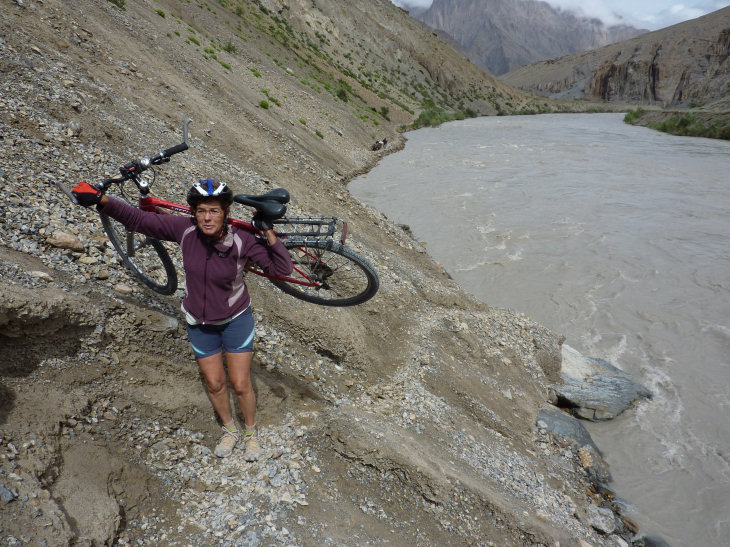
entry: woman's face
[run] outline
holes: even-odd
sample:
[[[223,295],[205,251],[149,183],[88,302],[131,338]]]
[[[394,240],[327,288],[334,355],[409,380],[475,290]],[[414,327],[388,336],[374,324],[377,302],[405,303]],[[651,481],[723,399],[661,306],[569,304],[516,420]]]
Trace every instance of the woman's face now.
[[[195,216],[197,221],[197,225],[204,235],[209,236],[217,236],[223,227],[225,215],[225,210],[219,202],[215,200],[201,202],[195,210]]]

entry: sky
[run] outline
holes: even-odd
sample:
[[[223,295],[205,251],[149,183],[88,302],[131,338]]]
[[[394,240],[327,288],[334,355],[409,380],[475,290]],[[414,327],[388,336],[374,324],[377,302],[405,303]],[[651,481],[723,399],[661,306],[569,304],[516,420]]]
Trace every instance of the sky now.
[[[730,0],[688,0],[686,4],[672,0],[544,0],[553,6],[578,12],[584,15],[599,18],[607,24],[625,23],[640,28],[655,30],[698,17],[730,5]],[[430,6],[432,0],[390,0],[397,5],[406,6]]]

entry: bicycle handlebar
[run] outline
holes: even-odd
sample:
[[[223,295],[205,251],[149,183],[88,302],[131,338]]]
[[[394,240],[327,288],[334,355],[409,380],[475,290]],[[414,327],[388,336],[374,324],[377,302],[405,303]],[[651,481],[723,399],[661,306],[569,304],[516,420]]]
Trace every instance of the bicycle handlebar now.
[[[173,155],[180,152],[187,150],[189,147],[186,141],[185,142],[170,148],[162,152],[162,156],[165,158],[168,158]]]
[[[168,159],[173,155],[186,150],[189,148],[188,135],[188,127],[192,120],[190,117],[185,122],[183,128],[183,141],[182,143],[167,149],[150,159],[150,163],[155,165],[163,162]],[[143,158],[143,161],[148,158]]]
[[[139,180],[138,175],[153,166],[168,162],[173,155],[189,149],[188,128],[193,119],[189,118],[184,122],[183,131],[183,142],[167,149],[151,157],[146,156],[138,161],[133,161],[126,163],[120,167],[120,176],[105,179],[96,185],[98,189],[105,192],[111,184],[116,183],[123,182],[130,179],[134,181],[142,192],[149,191],[147,184],[143,181]]]

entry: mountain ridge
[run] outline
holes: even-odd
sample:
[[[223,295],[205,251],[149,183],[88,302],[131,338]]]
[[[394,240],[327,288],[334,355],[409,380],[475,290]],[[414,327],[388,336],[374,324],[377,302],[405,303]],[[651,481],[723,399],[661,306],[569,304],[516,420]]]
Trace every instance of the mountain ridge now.
[[[592,51],[542,61],[516,69],[500,77],[503,81],[513,86],[542,96],[617,101],[667,107],[699,106],[727,99],[730,88],[730,8],[724,8],[710,14],[635,38]]]
[[[452,36],[473,62],[490,73],[499,76],[519,67],[542,59],[556,57],[596,48],[647,32],[627,25],[606,25],[598,19],[576,15],[572,12],[554,7],[545,2],[532,0],[434,0],[429,8],[410,10],[413,16],[428,25]]]

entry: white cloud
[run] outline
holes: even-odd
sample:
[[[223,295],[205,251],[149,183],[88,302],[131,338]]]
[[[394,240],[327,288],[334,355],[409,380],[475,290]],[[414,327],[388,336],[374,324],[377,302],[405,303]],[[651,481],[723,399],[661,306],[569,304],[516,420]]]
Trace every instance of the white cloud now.
[[[606,24],[611,25],[623,23],[631,23],[624,18],[613,8],[609,6],[610,2],[606,2],[602,0],[586,0],[582,1],[572,0],[545,0],[553,6],[561,8],[584,16],[598,18]]]
[[[391,0],[394,4],[400,7],[406,8],[411,7],[428,7],[432,4],[432,0]]]
[[[574,0],[545,0],[552,5],[597,18],[608,24],[626,23],[642,28],[653,30],[673,25],[688,20],[696,18],[729,5],[730,1],[718,0],[706,0],[696,3],[691,6],[666,0],[647,0],[640,2],[633,0],[588,0],[581,2]]]
[[[714,11],[718,10],[729,5],[730,5],[730,2],[725,0],[706,0],[694,4],[695,8],[701,9],[708,13]]]

